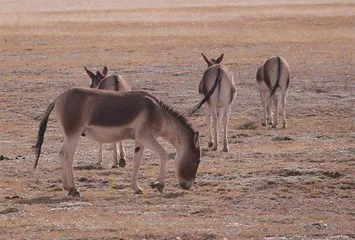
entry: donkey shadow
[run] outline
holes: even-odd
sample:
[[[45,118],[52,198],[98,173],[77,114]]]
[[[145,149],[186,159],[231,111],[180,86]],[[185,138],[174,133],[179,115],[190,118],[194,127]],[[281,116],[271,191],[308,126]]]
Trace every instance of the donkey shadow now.
[[[40,196],[42,197],[38,197],[27,199],[20,199],[16,201],[19,204],[26,204],[30,205],[41,204],[56,204],[66,202],[70,202],[76,199],[73,199],[75,198],[65,196],[61,197],[55,196]]]
[[[73,169],[76,170],[104,170],[104,167],[100,165],[90,164],[88,165],[84,165],[74,166]]]

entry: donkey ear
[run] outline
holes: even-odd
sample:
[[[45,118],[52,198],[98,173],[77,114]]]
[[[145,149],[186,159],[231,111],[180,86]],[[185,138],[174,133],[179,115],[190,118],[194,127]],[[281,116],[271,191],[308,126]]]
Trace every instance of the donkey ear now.
[[[221,56],[216,60],[214,61],[218,64],[220,64],[222,62],[224,55],[225,54],[221,54]]]
[[[96,71],[96,78],[100,79],[101,80],[106,76],[102,75],[99,71]]]
[[[89,70],[85,67],[84,68],[91,79],[94,79],[95,78],[95,74],[94,74]]]
[[[209,59],[202,53],[201,54],[203,57],[208,66],[209,67],[213,65]]]
[[[199,132],[195,132],[194,137],[194,143],[197,149],[198,148],[200,147],[199,135]]]
[[[106,76],[108,72],[108,70],[106,66],[105,66],[102,72],[104,76]]]

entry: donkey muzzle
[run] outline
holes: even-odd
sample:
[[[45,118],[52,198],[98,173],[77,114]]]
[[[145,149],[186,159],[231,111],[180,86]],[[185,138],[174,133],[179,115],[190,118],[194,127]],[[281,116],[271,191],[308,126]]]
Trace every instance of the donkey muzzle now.
[[[190,182],[182,181],[184,182],[180,182],[179,185],[182,189],[187,190],[189,190],[192,186],[192,182]]]

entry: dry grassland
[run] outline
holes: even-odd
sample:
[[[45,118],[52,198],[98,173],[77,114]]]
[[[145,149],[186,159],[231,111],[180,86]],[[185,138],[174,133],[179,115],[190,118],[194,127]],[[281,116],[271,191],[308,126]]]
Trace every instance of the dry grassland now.
[[[355,5],[353,1],[170,1],[40,1],[0,1],[0,154],[4,160],[0,161],[0,239],[281,239],[350,239],[355,238],[355,46]],[[157,178],[159,159],[154,153],[146,151],[138,179],[144,191],[144,195],[134,195],[129,185],[132,165],[129,161],[125,168],[110,169],[112,150],[108,144],[104,151],[103,167],[92,167],[98,149],[95,143],[84,138],[80,142],[75,156],[74,169],[75,182],[83,197],[79,199],[70,198],[62,189],[60,165],[58,155],[62,140],[62,133],[54,117],[50,118],[38,169],[33,171],[34,156],[30,148],[35,143],[39,121],[48,105],[62,92],[72,87],[86,87],[90,83],[83,67],[100,70],[107,64],[110,73],[120,73],[131,82],[134,89],[146,90],[183,113],[187,112],[200,98],[197,93],[198,83],[206,67],[200,55],[201,51],[212,58],[225,53],[224,63],[234,72],[238,90],[230,121],[230,153],[210,151],[207,147],[207,132],[202,111],[188,119],[202,134],[203,155],[195,185],[190,192],[178,188],[173,161],[169,161],[165,193],[161,194],[149,188],[149,183]],[[291,65],[291,81],[286,112],[289,129],[273,129],[261,126],[262,109],[255,81],[255,71],[262,61],[275,54],[283,56]],[[133,156],[133,143],[128,141],[126,150],[130,161]],[[164,143],[172,156],[175,150]]]

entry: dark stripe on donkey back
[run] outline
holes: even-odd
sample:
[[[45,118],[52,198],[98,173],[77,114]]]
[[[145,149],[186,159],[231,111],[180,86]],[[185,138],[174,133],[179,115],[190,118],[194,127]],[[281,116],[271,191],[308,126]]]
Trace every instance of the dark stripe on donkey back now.
[[[279,85],[281,74],[281,66],[282,68],[281,63],[282,65],[281,58],[278,56],[277,55],[278,61],[278,77],[276,82],[273,88],[270,93],[270,96],[273,96],[275,93],[278,87],[280,87],[280,83]]]

